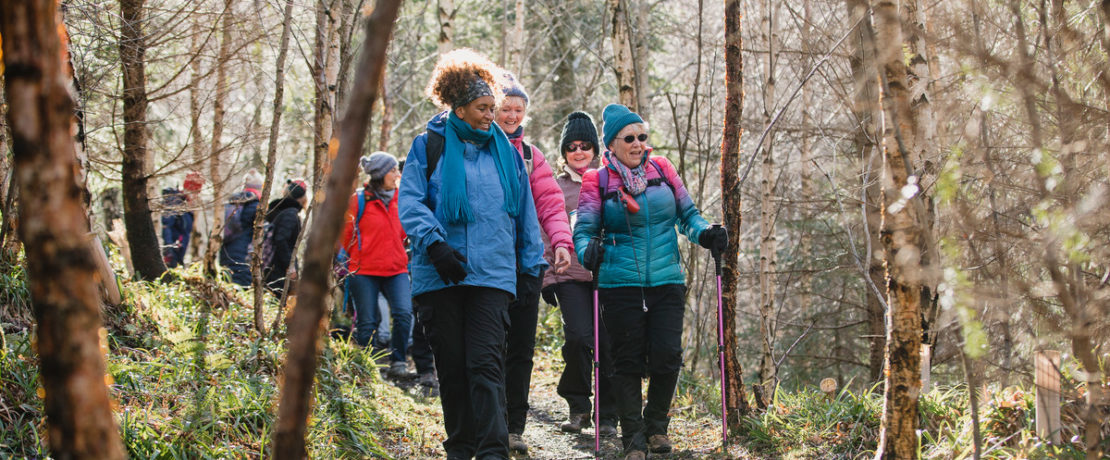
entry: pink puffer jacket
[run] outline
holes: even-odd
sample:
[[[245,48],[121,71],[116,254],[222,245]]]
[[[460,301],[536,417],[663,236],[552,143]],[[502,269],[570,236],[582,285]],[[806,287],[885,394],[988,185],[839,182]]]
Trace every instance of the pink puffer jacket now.
[[[551,167],[540,150],[535,146],[531,144],[533,168],[529,178],[537,214],[543,232],[547,239],[555,247],[565,247],[574,254],[573,240],[564,201],[562,190],[555,180]],[[523,157],[523,136],[508,139],[517,149]]]

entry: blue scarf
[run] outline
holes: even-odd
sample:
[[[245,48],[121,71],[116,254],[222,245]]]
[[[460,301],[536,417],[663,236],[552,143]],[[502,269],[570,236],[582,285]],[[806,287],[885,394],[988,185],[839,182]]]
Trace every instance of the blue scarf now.
[[[467,179],[463,160],[464,146],[462,141],[469,141],[481,145],[491,142],[490,149],[494,157],[504,197],[503,211],[516,218],[519,214],[520,183],[515,162],[516,150],[510,143],[505,134],[496,123],[492,123],[489,130],[483,131],[475,129],[455,115],[454,111],[450,111],[445,132],[445,141],[441,179],[440,209],[448,223],[473,222],[474,218],[467,195],[466,184]]]

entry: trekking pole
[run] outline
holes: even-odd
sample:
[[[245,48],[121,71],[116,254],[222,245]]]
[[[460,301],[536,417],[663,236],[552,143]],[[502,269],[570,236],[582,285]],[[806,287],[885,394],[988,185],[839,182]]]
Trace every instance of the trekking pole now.
[[[600,261],[597,261],[591,271],[593,279],[593,322],[594,354],[593,358],[594,392],[594,412],[595,446],[594,455],[595,459],[600,457],[600,398],[599,391],[600,373],[599,320],[599,269]],[[596,237],[600,243],[600,237]]]
[[[720,372],[720,384],[722,419],[722,449],[727,450],[727,430],[726,381],[724,353],[723,299],[721,277],[722,277],[721,254],[718,250],[710,250],[715,263],[716,282],[717,290],[718,348]],[[720,227],[720,224],[714,224],[713,227]]]

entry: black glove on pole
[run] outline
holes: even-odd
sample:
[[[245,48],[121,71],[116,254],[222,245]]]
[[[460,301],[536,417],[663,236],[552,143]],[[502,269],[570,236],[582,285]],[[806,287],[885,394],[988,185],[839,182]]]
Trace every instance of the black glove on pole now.
[[[442,241],[438,241],[428,246],[427,253],[438,274],[445,284],[457,284],[465,279],[467,275],[465,268],[466,258],[460,253]]]
[[[558,305],[557,299],[555,294],[555,290],[554,286],[549,286],[541,290],[541,296],[544,301],[549,305],[557,307]]]
[[[727,247],[728,241],[728,236],[727,229],[719,224],[715,224],[703,231],[699,237],[699,244],[703,247],[710,250],[714,257],[724,252]]]

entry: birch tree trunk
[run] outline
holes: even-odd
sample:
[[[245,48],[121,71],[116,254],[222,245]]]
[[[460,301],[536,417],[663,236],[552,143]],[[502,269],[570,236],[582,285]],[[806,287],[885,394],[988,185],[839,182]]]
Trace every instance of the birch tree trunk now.
[[[216,63],[216,86],[213,104],[213,117],[212,136],[209,153],[209,174],[212,185],[213,203],[212,216],[207,251],[205,257],[205,273],[213,279],[218,276],[216,265],[218,253],[222,244],[223,220],[222,208],[224,180],[221,156],[223,152],[222,140],[223,124],[225,113],[224,105],[227,97],[227,68],[231,50],[233,10],[233,0],[225,0],[221,18],[223,22],[219,47]]]
[[[511,54],[505,68],[510,68],[519,81],[524,71],[525,24],[525,15],[524,0],[516,0],[515,5],[515,12],[514,25],[512,31],[513,41],[511,45]]]
[[[902,20],[896,0],[881,0],[875,4],[874,15],[877,48],[876,57],[877,70],[882,80],[884,124],[882,145],[884,161],[883,176],[883,219],[881,236],[886,254],[888,318],[885,393],[881,430],[875,458],[894,459],[917,458],[918,397],[921,390],[920,355],[922,336],[921,305],[923,277],[922,260],[925,246],[921,208],[917,203],[918,178],[912,175],[911,153],[918,147],[916,137],[916,114],[911,107],[908,71],[903,56]]]
[[[740,140],[743,102],[742,11],[740,0],[725,0],[725,35],[726,93],[724,123],[721,151],[721,170],[722,212],[729,235],[728,245],[723,255],[722,293],[723,303],[725,375],[720,378],[726,379],[726,391],[727,423],[735,434],[742,428],[740,421],[750,410],[742,379],[743,372],[737,356],[738,350],[736,327],[737,290],[739,270],[739,239],[742,220],[741,195],[739,191],[740,153]]]
[[[205,160],[205,153],[203,135],[201,129],[201,122],[202,103],[200,86],[202,81],[201,71],[202,51],[204,45],[200,40],[202,29],[200,22],[195,20],[192,25],[192,50],[196,55],[190,64],[189,108],[190,112],[192,166],[190,170],[202,168]],[[196,210],[189,251],[193,261],[200,260],[207,251],[201,249],[203,240],[207,246],[206,230],[209,226],[209,220],[205,209],[202,205]]]
[[[101,348],[97,262],[89,244],[89,226],[78,183],[74,140],[75,104],[69,92],[64,67],[65,54],[56,0],[25,1],[0,0],[0,35],[4,36],[3,47],[5,93],[21,95],[9,101],[8,118],[13,135],[14,170],[21,189],[21,211],[19,227],[19,237],[25,244],[28,284],[36,322],[36,351],[39,356],[50,455],[56,458],[125,458],[105,383],[105,359]]]
[[[147,131],[146,127],[147,97],[145,85],[145,38],[143,34],[144,0],[121,0],[120,37],[119,48],[122,71],[122,95],[124,124],[123,153],[121,168],[125,228],[133,265],[138,276],[145,280],[155,280],[166,271],[152,217],[148,183],[151,158],[147,148]]]
[[[276,164],[277,148],[283,104],[285,64],[289,46],[292,20],[293,0],[287,0],[285,5],[279,51],[275,66],[275,92],[272,104],[272,121],[270,126],[264,182],[258,207],[253,224],[251,262],[251,270],[254,295],[253,304],[255,328],[261,335],[265,335],[264,300],[262,265],[262,243],[265,233],[262,229],[268,209]]]
[[[437,13],[440,29],[440,33],[438,39],[438,50],[440,55],[447,53],[453,49],[453,23],[456,13],[456,9],[454,0],[437,0]]]
[[[608,0],[608,7],[611,18],[611,38],[614,59],[613,66],[619,92],[619,102],[634,112],[640,112],[641,108],[639,104],[638,87],[631,35],[629,20],[628,4],[627,0]]]
[[[325,309],[325,299],[329,298],[328,279],[348,198],[353,191],[360,151],[365,141],[368,119],[377,98],[389,39],[400,5],[400,0],[378,0],[365,27],[365,39],[352,88],[352,97],[342,121],[341,136],[339,151],[327,183],[324,201],[320,207],[320,213],[309,228],[303,274],[298,283],[298,302],[289,321],[288,331],[288,350],[283,371],[284,381],[279,398],[278,417],[274,429],[273,458],[299,460],[306,457],[305,434],[310,411],[311,394],[318,358],[318,340]]]
[[[760,264],[759,279],[761,355],[759,369],[761,392],[761,402],[764,407],[772,400],[777,381],[774,353],[775,331],[775,273],[777,269],[775,228],[774,220],[777,213],[775,200],[774,139],[775,134],[772,125],[772,114],[775,109],[775,67],[777,40],[774,18],[774,8],[771,4],[772,0],[764,0],[761,4],[762,15],[761,22],[761,35],[768,48],[763,63],[764,81],[762,93],[764,129],[768,131],[762,153],[760,199]]]

